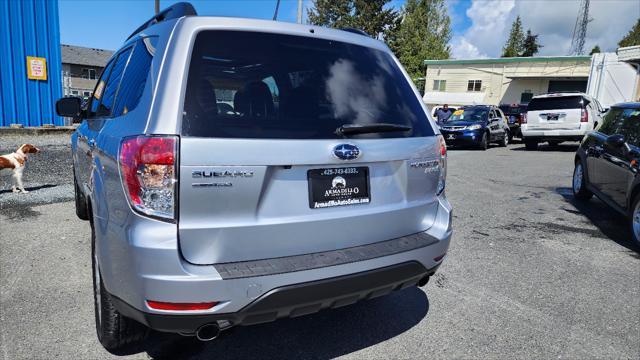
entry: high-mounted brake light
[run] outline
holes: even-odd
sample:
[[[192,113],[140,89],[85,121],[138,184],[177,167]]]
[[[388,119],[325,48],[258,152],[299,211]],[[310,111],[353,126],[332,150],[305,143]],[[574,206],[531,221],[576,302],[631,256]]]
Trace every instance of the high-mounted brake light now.
[[[581,122],[584,123],[588,122],[588,111],[584,108],[582,108],[581,111]]]
[[[181,303],[161,302],[157,301],[147,300],[147,304],[151,309],[160,310],[185,311],[203,310],[207,310],[212,308],[219,303],[215,302],[195,303]]]
[[[446,143],[442,135],[438,135],[439,151],[439,169],[440,167],[439,179],[438,181],[436,195],[442,194],[445,188],[446,182],[446,172],[447,168],[446,163],[447,156]]]
[[[174,219],[176,172],[176,156],[178,140],[176,136],[138,136],[122,140],[119,157],[122,180],[129,202],[133,208],[145,214],[168,219]]]

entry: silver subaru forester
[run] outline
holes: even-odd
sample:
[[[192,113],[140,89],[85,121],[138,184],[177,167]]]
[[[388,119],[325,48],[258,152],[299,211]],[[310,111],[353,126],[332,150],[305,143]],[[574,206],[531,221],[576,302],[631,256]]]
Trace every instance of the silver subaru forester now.
[[[197,16],[189,4],[181,3],[165,10],[135,31],[108,63],[85,110],[77,98],[63,98],[56,103],[59,115],[83,119],[72,140],[77,215],[91,223],[96,326],[99,340],[112,353],[145,338],[149,329],[190,335],[204,341],[213,339],[224,329],[304,315],[357,302],[411,286],[424,285],[445,258],[451,237],[451,207],[445,196],[446,146],[411,80],[386,45],[353,29],[340,30],[262,20]]]

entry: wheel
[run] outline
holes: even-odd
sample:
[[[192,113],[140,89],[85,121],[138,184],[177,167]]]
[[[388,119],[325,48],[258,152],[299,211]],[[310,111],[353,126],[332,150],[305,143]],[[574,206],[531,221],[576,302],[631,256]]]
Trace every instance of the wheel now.
[[[135,345],[145,340],[149,332],[148,328],[132,319],[125,317],[117,311],[113,303],[111,296],[105,289],[100,273],[96,251],[95,236],[93,221],[91,221],[92,262],[93,276],[94,309],[96,328],[98,339],[105,349],[112,353],[116,354],[127,347]]]
[[[631,227],[632,239],[636,244],[636,245],[640,246],[640,194],[634,198],[632,203],[630,217],[630,223]]]
[[[483,133],[481,140],[479,144],[479,149],[484,150],[482,151],[487,150],[489,141],[488,138],[486,131],[485,133]]]
[[[87,220],[89,219],[88,215],[86,198],[84,194],[81,190],[77,182],[75,175],[75,170],[74,172],[74,181],[75,209],[77,217],[82,220]]]
[[[586,188],[586,179],[583,165],[581,160],[578,160],[575,165],[573,176],[572,186],[573,194],[576,199],[585,201],[590,199],[594,194]]]
[[[502,147],[507,147],[510,141],[510,137],[509,132],[505,132],[505,133],[502,139],[499,143],[499,146]]]
[[[538,144],[536,141],[526,140],[525,141],[525,146],[526,150],[531,150],[529,151],[537,150],[538,146]]]

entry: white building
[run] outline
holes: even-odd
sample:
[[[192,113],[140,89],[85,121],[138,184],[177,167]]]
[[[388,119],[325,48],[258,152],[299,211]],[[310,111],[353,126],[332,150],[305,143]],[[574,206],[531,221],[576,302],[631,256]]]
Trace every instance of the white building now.
[[[528,103],[532,96],[551,92],[570,91],[589,92],[606,106],[619,102],[637,100],[638,82],[638,73],[632,65],[619,61],[615,53],[590,56],[566,56],[532,57],[455,60],[426,60],[425,92],[423,99],[429,108],[446,103],[455,107],[464,105],[483,104],[497,105],[501,104]],[[592,78],[595,74],[604,74],[600,82]],[[606,66],[598,66],[598,61]],[[594,93],[599,89],[599,94]]]

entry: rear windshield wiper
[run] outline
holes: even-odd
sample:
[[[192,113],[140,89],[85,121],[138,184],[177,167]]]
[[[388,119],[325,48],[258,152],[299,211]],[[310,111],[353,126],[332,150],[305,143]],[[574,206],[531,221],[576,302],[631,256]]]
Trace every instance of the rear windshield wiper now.
[[[339,127],[335,130],[335,134],[340,136],[344,136],[357,134],[376,133],[402,131],[404,132],[412,130],[411,126],[400,125],[387,123],[374,123],[372,124],[346,124]]]

